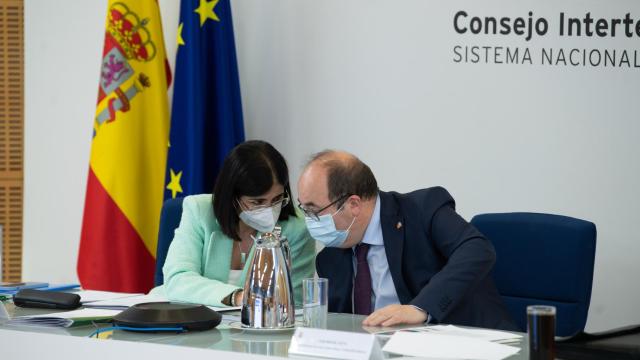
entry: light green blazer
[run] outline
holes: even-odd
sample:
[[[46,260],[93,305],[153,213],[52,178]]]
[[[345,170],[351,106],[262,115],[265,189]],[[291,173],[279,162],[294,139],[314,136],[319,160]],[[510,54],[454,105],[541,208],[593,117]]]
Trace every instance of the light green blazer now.
[[[181,221],[169,249],[163,269],[164,285],[152,290],[153,294],[162,294],[172,301],[181,301],[216,306],[223,306],[221,300],[239,287],[228,283],[234,241],[223,234],[213,212],[211,193],[184,197]],[[297,216],[278,222],[290,244],[292,263],[292,281],[296,305],[302,305],[302,279],[314,276],[315,243],[307,231],[303,218]],[[243,270],[240,283],[244,285],[244,280],[253,255],[253,247]]]

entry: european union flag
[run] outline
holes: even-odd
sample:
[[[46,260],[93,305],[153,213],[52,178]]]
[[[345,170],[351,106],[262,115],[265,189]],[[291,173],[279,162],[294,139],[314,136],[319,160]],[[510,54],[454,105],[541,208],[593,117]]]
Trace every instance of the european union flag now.
[[[178,47],[176,62],[168,158],[167,162],[165,199],[194,194],[211,192],[216,177],[224,158],[233,147],[244,140],[243,122],[238,74],[231,9],[229,0],[182,0],[177,38]]]

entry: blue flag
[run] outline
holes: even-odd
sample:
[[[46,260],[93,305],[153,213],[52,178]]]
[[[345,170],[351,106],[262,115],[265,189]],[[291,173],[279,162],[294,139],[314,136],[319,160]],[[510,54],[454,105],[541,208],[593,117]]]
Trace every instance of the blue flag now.
[[[244,132],[239,83],[230,0],[182,0],[177,38],[178,47],[176,60],[168,158],[167,162],[165,199],[201,193],[208,193],[212,191],[214,182],[224,158],[233,147],[244,140]]]

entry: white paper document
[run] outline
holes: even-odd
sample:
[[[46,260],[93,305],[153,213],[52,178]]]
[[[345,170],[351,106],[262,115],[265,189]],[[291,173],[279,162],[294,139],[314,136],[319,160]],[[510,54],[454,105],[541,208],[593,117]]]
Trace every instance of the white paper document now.
[[[108,300],[94,301],[86,304],[82,304],[86,307],[96,308],[111,309],[119,309],[121,310],[137,304],[151,302],[164,302],[169,301],[164,297],[156,295],[137,295],[135,296],[131,296],[118,298],[106,299]]]
[[[491,341],[520,340],[523,336],[519,334],[504,331],[492,330],[477,328],[463,328],[452,325],[434,325],[419,329],[425,331],[445,335],[459,336],[472,338],[480,340]]]
[[[84,304],[99,301],[104,301],[123,298],[128,297],[144,295],[139,293],[122,293],[102,291],[85,290],[74,292],[81,297],[81,302]]]
[[[29,325],[44,326],[69,327],[77,321],[94,321],[110,319],[122,311],[118,310],[96,309],[84,308],[85,309],[36,315],[15,317],[10,320],[7,324],[14,325]]]
[[[10,318],[10,316],[8,312],[5,307],[3,302],[0,302],[0,324],[1,324],[9,320]]]
[[[422,358],[455,359],[496,360],[503,359],[517,353],[520,349],[515,347],[499,344],[484,340],[480,340],[465,336],[459,336],[445,335],[429,332],[417,332],[399,331],[392,336],[383,348],[383,351],[400,355],[421,357]]]
[[[366,334],[300,327],[296,329],[291,341],[290,346],[288,351],[290,355],[335,358],[353,360],[367,360],[371,357],[378,359],[382,357],[379,345],[373,334]]]
[[[242,309],[242,306],[230,307],[222,307],[206,306],[209,308],[213,310],[221,313],[226,312],[228,312],[240,310]]]
[[[158,295],[137,295],[133,294],[133,296],[122,297],[105,300],[89,302],[90,303],[83,303],[84,307],[107,309],[116,309],[123,310],[131,306],[138,304],[152,302],[165,302],[169,301],[166,297]],[[241,307],[219,307],[207,306],[211,309],[220,312],[232,311],[241,309]]]

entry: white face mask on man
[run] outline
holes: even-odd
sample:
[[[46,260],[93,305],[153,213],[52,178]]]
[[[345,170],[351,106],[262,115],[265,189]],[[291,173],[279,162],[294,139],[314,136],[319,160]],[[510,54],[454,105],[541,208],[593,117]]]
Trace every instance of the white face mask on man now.
[[[270,232],[274,229],[280,215],[282,204],[280,203],[273,206],[250,210],[244,210],[239,214],[239,218],[247,225],[256,230],[263,233]]]
[[[355,216],[346,230],[337,230],[333,217],[339,212],[343,210],[344,206],[342,207],[332,214],[319,215],[317,220],[309,216],[305,216],[305,220],[307,228],[311,236],[317,241],[321,242],[326,247],[341,247],[347,239],[350,230],[355,221],[356,217]]]

